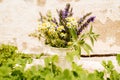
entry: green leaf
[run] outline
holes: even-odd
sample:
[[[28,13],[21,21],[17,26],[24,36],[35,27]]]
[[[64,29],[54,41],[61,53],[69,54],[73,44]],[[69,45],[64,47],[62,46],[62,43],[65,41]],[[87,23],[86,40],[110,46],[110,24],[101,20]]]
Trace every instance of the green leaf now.
[[[94,72],[96,79],[97,80],[104,80],[104,72],[96,70]]]
[[[66,59],[70,62],[72,62],[74,59],[74,57],[76,53],[76,51],[71,51],[73,52],[68,52],[66,55]]]
[[[92,73],[88,75],[88,79],[86,80],[96,80],[96,78],[95,74]]]
[[[87,33],[86,35],[85,33],[81,35],[80,39],[85,39],[87,37]]]
[[[78,42],[79,45],[83,45],[85,43],[84,39],[80,40]]]
[[[73,74],[69,69],[65,69],[61,74],[57,76],[55,80],[75,80],[73,76]]]
[[[80,59],[81,53],[81,46],[79,46],[79,50],[78,48],[76,55],[78,58],[79,59]]]
[[[88,54],[91,52],[86,48],[87,47],[83,45],[82,47],[86,52]]]
[[[120,54],[117,54],[116,59],[120,67]]]
[[[91,53],[89,52],[92,51],[92,48],[86,43],[85,42],[82,46],[82,47],[87,53],[87,54]]]
[[[40,57],[45,55],[43,54],[45,53],[40,53],[42,54],[38,54],[36,55],[36,59],[42,58]]]
[[[72,80],[72,73],[69,71],[71,70],[65,69],[63,73],[64,77],[63,76],[63,80]]]
[[[91,51],[93,51],[90,45],[86,43],[85,42],[85,46]]]
[[[75,29],[76,28],[69,28],[69,30],[73,40],[77,40],[77,33]]]
[[[59,56],[56,55],[52,56],[52,62],[58,62],[58,57]]]
[[[81,71],[82,70],[82,66],[78,66],[75,62],[72,62],[72,70],[77,71]]]
[[[1,67],[0,68],[0,76],[5,76],[9,75],[10,71],[11,73],[11,68],[7,66],[3,66]]]
[[[50,73],[46,75],[45,80],[54,80],[54,78],[52,74]]]
[[[99,34],[94,34],[93,37],[96,42],[97,40],[97,39],[99,36]]]
[[[93,27],[92,25],[90,28],[89,34],[90,33],[92,33]]]
[[[110,80],[120,80],[120,74],[115,70],[113,70],[110,75]]]
[[[93,45],[94,45],[94,41],[96,41],[99,36],[100,35],[96,34],[92,31],[93,27],[94,26],[91,26],[90,31],[87,33],[89,37],[92,44]]]
[[[113,65],[112,61],[108,61],[108,65],[109,67],[108,68],[112,69],[110,70],[114,69],[114,65]]]
[[[32,58],[28,58],[27,60],[29,65],[30,64],[34,61],[33,60]]]
[[[49,66],[50,62],[51,64],[52,62],[50,57],[48,57],[44,59],[45,66]]]
[[[114,68],[114,64],[113,66],[112,61],[107,61],[109,62],[103,61],[102,64],[109,74]]]
[[[94,41],[93,37],[89,36],[90,38],[90,42],[91,40],[92,45],[94,45]]]
[[[76,56],[80,59],[81,53],[81,47],[79,43],[79,41],[75,42],[75,44],[73,46],[75,51],[74,52]]]

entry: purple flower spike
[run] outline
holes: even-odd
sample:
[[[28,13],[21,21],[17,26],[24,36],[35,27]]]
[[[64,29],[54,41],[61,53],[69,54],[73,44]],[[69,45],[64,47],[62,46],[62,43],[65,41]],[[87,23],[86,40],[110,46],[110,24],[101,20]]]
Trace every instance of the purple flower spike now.
[[[91,17],[86,21],[89,23],[94,21],[95,17],[95,16]]]
[[[67,4],[64,10],[60,10],[62,11],[61,15],[62,13],[62,17],[63,19],[67,17],[72,15],[72,8],[70,8],[70,4]]]
[[[79,25],[83,23],[88,16],[92,14],[91,12],[89,13],[88,13],[78,20],[78,23]]]
[[[89,23],[94,21],[95,17],[90,17],[83,25],[78,28],[77,34],[79,35],[89,24]]]
[[[65,18],[68,16],[68,11],[64,10],[66,11],[62,11],[62,17]]]

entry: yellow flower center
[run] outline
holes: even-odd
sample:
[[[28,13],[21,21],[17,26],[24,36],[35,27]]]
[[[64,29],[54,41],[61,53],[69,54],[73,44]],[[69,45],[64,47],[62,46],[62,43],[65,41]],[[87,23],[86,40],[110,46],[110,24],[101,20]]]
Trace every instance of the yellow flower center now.
[[[62,31],[64,28],[64,26],[60,26],[56,29],[59,31]]]

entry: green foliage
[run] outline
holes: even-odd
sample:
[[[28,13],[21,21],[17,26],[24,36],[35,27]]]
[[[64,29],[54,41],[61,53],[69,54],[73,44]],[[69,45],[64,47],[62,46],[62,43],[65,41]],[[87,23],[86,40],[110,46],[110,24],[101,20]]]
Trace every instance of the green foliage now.
[[[117,59],[119,66],[120,64],[120,54],[117,54],[116,61]]]
[[[93,45],[94,45],[94,41],[96,41],[99,36],[99,34],[94,33],[93,30],[93,26],[91,26],[89,33],[87,33],[89,37],[92,44]]]
[[[103,61],[102,64],[108,72],[112,72],[110,71],[114,69],[113,63],[112,65],[112,61],[108,61],[108,62]]]
[[[109,76],[108,78],[107,76],[107,80],[120,80],[120,73],[118,73],[114,68],[114,64],[113,66],[112,61],[108,61],[108,62],[103,61],[103,63],[102,63],[104,67],[106,70],[106,74],[110,75]]]
[[[27,63],[32,63],[32,59],[34,58],[38,58],[38,56],[40,57],[41,55],[34,55],[30,54],[32,55],[25,54],[18,52],[17,47],[11,45],[7,45],[3,44],[1,45],[0,46],[0,80],[26,80],[26,78],[24,74],[24,70]]]
[[[95,39],[96,40],[99,35],[94,33],[92,30],[92,26],[91,25],[90,31],[86,33],[82,34],[81,35],[79,39],[76,39],[75,35],[74,34],[73,40],[76,40],[73,42],[72,43],[70,47],[73,49],[72,51],[67,53],[66,57],[68,61],[73,61],[75,55],[76,56],[77,56],[79,59],[81,54],[82,48],[89,56],[90,52],[92,52],[93,51],[91,47],[87,42],[86,44],[86,39],[89,38],[93,46],[94,44]]]
[[[1,63],[0,68],[0,80],[120,80],[120,73],[115,70],[114,67],[114,66],[111,61],[105,62],[104,60],[103,63],[102,63],[105,68],[105,70],[104,71],[100,71],[96,70],[93,72],[92,73],[82,68],[82,65],[77,65],[75,62],[71,61],[71,69],[62,69],[62,68],[58,66],[58,62],[59,58],[57,55],[46,57],[45,56],[44,61],[45,65],[37,65],[30,67],[32,68],[25,69],[26,65],[26,64],[31,63],[33,58],[39,59],[43,54],[39,55],[33,55],[25,54],[18,52],[17,47],[9,45],[5,45],[3,44],[1,45],[0,46],[0,59]],[[71,54],[73,54],[73,55],[77,52],[72,52]],[[106,74],[110,75],[106,77],[105,76]],[[119,60],[118,57],[117,55],[117,60]],[[69,55],[70,57],[71,55],[69,54]]]

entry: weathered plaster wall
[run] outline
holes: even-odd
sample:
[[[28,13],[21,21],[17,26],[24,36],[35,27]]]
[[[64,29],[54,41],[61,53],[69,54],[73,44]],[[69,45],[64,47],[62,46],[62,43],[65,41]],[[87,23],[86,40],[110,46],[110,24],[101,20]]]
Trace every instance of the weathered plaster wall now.
[[[76,17],[78,18],[89,12],[91,12],[96,16],[96,20],[94,24],[94,30],[98,33],[100,34],[99,40],[95,43],[94,52],[95,53],[112,53],[119,52],[120,54],[120,4],[120,0],[94,0],[96,1],[90,0],[0,0],[0,43],[4,43],[9,42],[14,43],[18,46],[20,50],[23,50],[27,52],[32,52],[30,51],[37,52],[44,51],[44,49],[43,44],[35,39],[28,37],[28,34],[35,30],[37,27],[37,21],[39,17],[39,12],[42,12],[44,15],[47,10],[51,10],[52,11],[54,16],[56,16],[56,9],[59,9],[64,7],[66,3],[70,3],[74,10],[75,16]],[[37,45],[40,44],[42,45]]]

